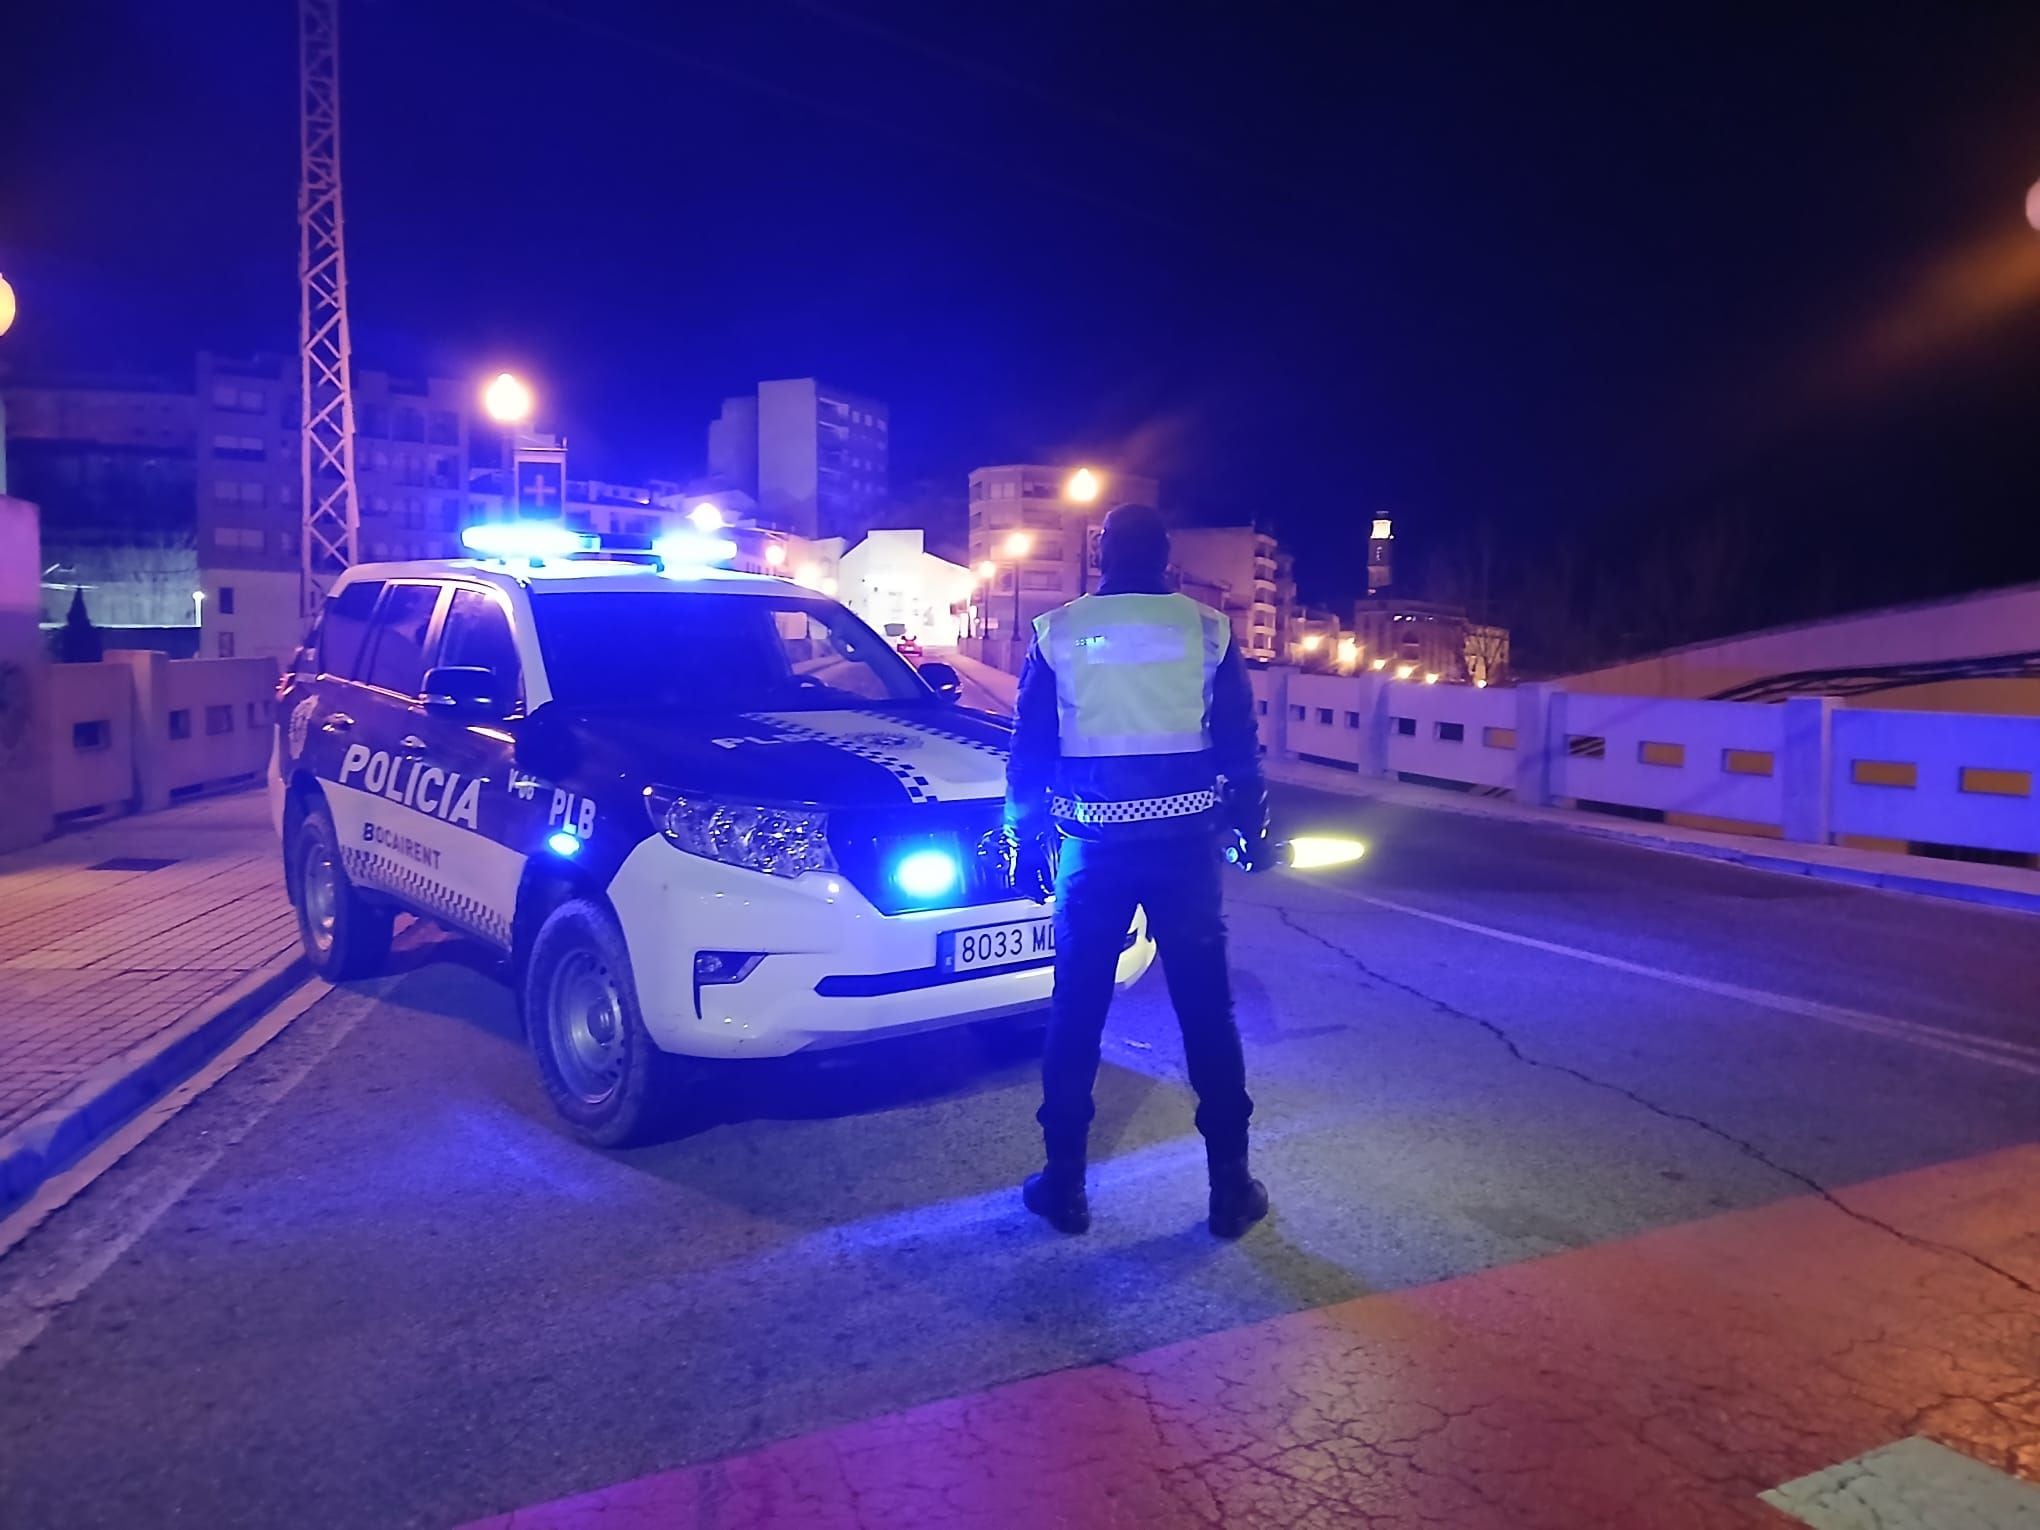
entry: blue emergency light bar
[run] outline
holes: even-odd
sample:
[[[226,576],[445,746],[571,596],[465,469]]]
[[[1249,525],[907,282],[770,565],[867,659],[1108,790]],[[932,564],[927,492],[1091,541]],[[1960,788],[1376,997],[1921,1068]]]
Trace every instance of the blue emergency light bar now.
[[[506,561],[539,563],[549,559],[562,559],[577,553],[596,551],[601,545],[594,535],[574,532],[559,524],[533,521],[513,521],[478,524],[464,528],[461,534],[462,545],[478,556]]]
[[[652,541],[651,551],[665,570],[710,568],[726,565],[736,557],[738,549],[733,539],[701,530],[687,530],[665,533]]]
[[[705,529],[688,528],[667,533],[649,542],[642,536],[609,536],[578,532],[552,521],[517,520],[483,523],[467,527],[460,533],[463,546],[471,553],[481,558],[538,566],[546,562],[591,557],[654,563],[663,571],[689,571],[728,565],[739,552],[734,539]]]

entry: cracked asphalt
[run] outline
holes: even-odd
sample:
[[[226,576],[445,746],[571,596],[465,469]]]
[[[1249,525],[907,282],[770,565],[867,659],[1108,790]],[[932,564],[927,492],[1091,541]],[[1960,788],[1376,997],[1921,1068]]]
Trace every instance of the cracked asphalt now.
[[[2039,946],[2031,920],[1656,854],[1562,832],[1289,791],[1279,806],[1289,828],[1358,829],[1374,848],[1355,871],[1231,882],[1234,970],[1273,1220],[1234,1247],[1209,1240],[1180,1052],[1158,974],[1118,1004],[1107,1036],[1088,1238],[1061,1239],[1021,1212],[1013,1187],[1037,1160],[1028,1051],[1007,1032],[949,1033],[727,1075],[721,1121],[681,1141],[624,1155],[589,1153],[555,1129],[513,1030],[508,991],[457,944],[419,933],[399,974],[327,997],[0,1262],[0,1524],[446,1526],[565,1498],[515,1524],[1113,1524],[1790,1525],[1755,1494],[1916,1432],[2019,1476],[2040,1474]]]

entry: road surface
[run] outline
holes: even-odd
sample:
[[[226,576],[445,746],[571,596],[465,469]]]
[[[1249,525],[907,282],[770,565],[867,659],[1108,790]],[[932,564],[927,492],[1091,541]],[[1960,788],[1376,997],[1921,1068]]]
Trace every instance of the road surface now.
[[[2033,1140],[2040,1070],[2040,939],[2022,917],[1777,876],[1547,830],[1290,790],[1278,802],[1286,827],[1358,828],[1374,851],[1357,870],[1232,882],[1233,963],[1257,1106],[1256,1162],[1278,1205],[1274,1220],[1235,1247],[1209,1240],[1181,1057],[1158,975],[1115,1008],[1100,1084],[1091,1236],[1060,1239],[1020,1210],[1013,1187],[1037,1162],[1031,1063],[1008,1034],[949,1033],[728,1076],[721,1122],[668,1145],[608,1156],[573,1145],[549,1117],[498,975],[456,943],[416,932],[399,974],[329,995],[0,1262],[0,1524],[446,1526],[1012,1382],[1400,1293],[1541,1276],[1562,1294],[1571,1265],[1684,1229],[1738,1228],[1737,1211],[1810,1219],[1994,1293],[1976,1364],[2040,1375],[2040,1246],[2019,1265],[1849,1209],[1850,1188],[1929,1170],[1952,1175]],[[2034,1390],[1990,1386],[1953,1354],[1939,1403],[1978,1406],[1972,1449],[2040,1466]],[[1704,1431],[1678,1461],[1738,1501],[1823,1458],[1827,1438],[1759,1457]],[[1755,1347],[1761,1334],[1665,1333],[1665,1343]],[[1494,1523],[1590,1523],[1522,1502]],[[1556,1417],[1542,1449],[1559,1458],[1577,1443]],[[1277,1498],[1257,1523],[1304,1522]],[[1836,1320],[1858,1299],[1837,1275]]]

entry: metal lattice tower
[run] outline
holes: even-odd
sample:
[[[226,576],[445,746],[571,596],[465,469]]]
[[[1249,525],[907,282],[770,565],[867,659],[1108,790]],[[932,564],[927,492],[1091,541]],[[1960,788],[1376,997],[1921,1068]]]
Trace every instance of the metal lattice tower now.
[[[301,599],[306,616],[314,615],[336,575],[358,559],[359,511],[354,470],[354,414],[351,396],[351,341],[347,313],[339,129],[339,0],[299,0],[301,177],[299,203],[301,310]]]

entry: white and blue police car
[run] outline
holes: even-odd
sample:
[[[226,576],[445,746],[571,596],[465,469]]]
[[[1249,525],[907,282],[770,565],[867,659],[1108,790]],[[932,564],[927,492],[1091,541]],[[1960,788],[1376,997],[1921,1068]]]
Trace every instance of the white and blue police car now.
[[[787,581],[709,567],[721,538],[621,554],[555,527],[472,527],[469,559],[358,565],[339,578],[281,687],[271,801],[303,944],[315,969],[334,981],[371,975],[384,965],[398,912],[430,917],[507,956],[529,1042],[556,1109],[583,1139],[609,1147],[651,1139],[686,1124],[701,1060],[778,1056],[956,1023],[1038,1012],[1050,998],[1053,933],[1046,909],[1015,898],[999,836],[1008,724],[962,705],[955,670],[935,662],[916,670],[843,605]],[[1122,985],[1147,969],[1154,949],[1137,921],[1118,966]]]

